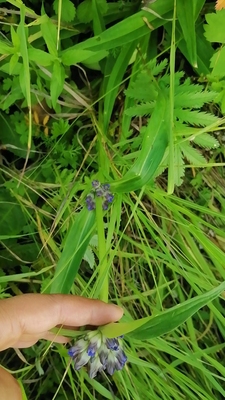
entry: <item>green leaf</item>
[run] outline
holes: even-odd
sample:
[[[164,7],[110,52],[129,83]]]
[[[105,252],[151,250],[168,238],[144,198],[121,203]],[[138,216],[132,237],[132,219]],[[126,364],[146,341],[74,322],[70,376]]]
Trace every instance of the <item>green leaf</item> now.
[[[0,54],[8,55],[13,54],[14,54],[15,50],[14,47],[10,46],[1,40],[0,41]]]
[[[12,42],[14,47],[16,51],[19,51],[20,45],[20,38],[18,34],[15,30],[13,26],[12,25],[10,26],[11,34]]]
[[[212,76],[222,78],[225,76],[225,72],[224,68],[225,62],[225,47],[223,47],[216,51],[215,53],[212,57],[211,59],[210,66],[213,69],[211,73]]]
[[[65,71],[63,66],[62,66],[58,60],[55,60],[53,66],[52,79],[51,77],[50,89],[52,104],[54,109],[56,108],[57,100],[63,89],[65,78]]]
[[[174,148],[174,161],[173,159],[174,166],[173,171],[174,175],[173,177],[174,185],[179,186],[183,183],[183,179],[185,171],[184,164],[181,151],[178,145],[175,145]]]
[[[27,221],[25,216],[19,204],[16,199],[11,196],[7,189],[1,188],[0,191],[0,220],[1,232],[1,236],[9,237],[9,238],[13,235],[20,233]]]
[[[88,62],[96,62],[100,60],[108,55],[108,52],[104,50],[103,51],[95,52],[88,50],[83,50],[74,48],[70,48],[70,49],[62,51],[61,54],[61,59],[63,64],[68,66],[77,64],[78,63],[87,61]]]
[[[177,0],[177,17],[180,24],[187,47],[191,64],[195,67],[197,67],[197,61],[196,42],[195,19],[195,9],[196,5],[195,4],[196,0],[190,0],[186,1],[182,0]]]
[[[80,4],[78,5],[77,10],[77,16],[78,20],[82,23],[88,23],[92,21],[93,20],[92,9],[92,1],[90,0],[85,0]]]
[[[64,22],[69,22],[73,21],[76,15],[76,9],[72,1],[68,0],[62,0],[61,19]],[[55,12],[57,16],[58,14],[59,0],[54,0],[53,7],[53,8]]]
[[[9,66],[9,74],[12,75],[18,63],[19,57],[18,53],[16,53],[12,55],[10,59]]]
[[[207,163],[206,159],[203,156],[198,150],[193,148],[188,142],[182,142],[180,145],[180,149],[188,161],[195,166],[199,166],[198,165],[202,166]]]
[[[57,53],[57,30],[56,25],[54,25],[52,21],[46,15],[46,22],[43,22],[41,25],[41,31],[42,35],[47,47],[50,54],[56,58],[58,54]]]
[[[75,278],[80,266],[81,262],[94,231],[95,227],[95,211],[90,211],[85,208],[76,216],[75,221],[70,230],[66,239],[63,250],[62,254],[57,264],[54,277],[52,282],[51,289],[51,293],[69,293],[72,286]]]
[[[208,135],[210,134],[204,133],[202,134],[197,136],[192,139],[194,143],[195,143],[199,146],[208,149],[214,149],[219,147],[219,143],[217,139],[215,137]]]
[[[28,50],[28,54],[29,60],[34,62],[43,66],[50,66],[55,59],[55,57],[48,53],[42,50],[34,48],[35,47],[29,47]]]
[[[111,323],[100,328],[102,333],[109,338],[111,338],[129,333],[129,336],[138,340],[143,340],[155,338],[165,334],[177,328],[198,311],[198,310],[214,300],[225,290],[225,281],[217,287],[208,292],[193,298],[175,306],[168,310],[159,313],[158,315],[144,318],[134,321],[126,323]]]
[[[168,144],[168,121],[167,117],[168,113],[168,100],[163,90],[161,90],[158,97],[155,108],[150,119],[144,135],[142,146],[139,157],[138,158],[129,172],[125,174],[124,178],[116,182],[111,184],[111,188],[116,192],[129,192],[133,190],[138,190],[148,183],[154,176],[160,164]]]
[[[218,121],[218,118],[210,113],[202,112],[194,110],[191,111],[189,110],[175,109],[175,115],[180,121],[188,123],[193,125],[206,126],[206,125],[214,123]]]
[[[205,36],[208,41],[212,42],[225,43],[225,31],[223,28],[225,25],[225,9],[222,9],[222,10],[215,13],[206,14],[205,17],[208,24],[209,25],[204,25],[205,32]]]

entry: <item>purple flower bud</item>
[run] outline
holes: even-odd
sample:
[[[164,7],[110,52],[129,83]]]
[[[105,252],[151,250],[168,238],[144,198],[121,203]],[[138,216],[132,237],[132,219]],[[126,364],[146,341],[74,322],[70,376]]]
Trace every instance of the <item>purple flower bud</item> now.
[[[91,211],[95,209],[96,207],[94,202],[90,203],[88,203],[87,206],[88,211]]]
[[[100,187],[100,182],[97,180],[93,180],[92,182],[92,186],[95,190],[96,189]]]
[[[110,193],[106,193],[105,196],[106,201],[110,203],[112,203],[113,199],[114,199],[114,195]]]
[[[117,352],[116,356],[117,360],[121,365],[123,367],[125,364],[127,360],[127,357],[122,349],[120,348]]]
[[[116,360],[114,355],[112,351],[110,351],[108,357],[107,363],[106,366],[107,372],[112,376],[116,369]]]
[[[107,210],[108,208],[108,203],[106,200],[104,203],[103,201],[102,208],[103,210]]]
[[[102,184],[102,189],[103,187],[104,191],[106,191],[110,189],[110,184],[105,183],[107,184]]]
[[[104,190],[101,188],[96,189],[96,193],[95,191],[97,197],[102,197],[104,194]]]
[[[90,359],[89,378],[94,378],[97,374],[100,371],[104,369],[104,367],[101,362],[99,357],[96,354],[96,356]]]
[[[82,368],[83,366],[87,364],[90,359],[90,358],[87,353],[86,351],[85,351],[81,353],[75,358],[74,362],[75,360],[75,362],[74,366],[76,370],[78,370]]]
[[[69,349],[68,351],[68,355],[73,358],[74,358],[80,353],[86,349],[88,344],[84,339],[79,339],[74,346]]]
[[[107,337],[106,341],[106,345],[108,349],[113,350],[118,350],[119,348],[119,343],[117,339],[116,338],[108,339]]]

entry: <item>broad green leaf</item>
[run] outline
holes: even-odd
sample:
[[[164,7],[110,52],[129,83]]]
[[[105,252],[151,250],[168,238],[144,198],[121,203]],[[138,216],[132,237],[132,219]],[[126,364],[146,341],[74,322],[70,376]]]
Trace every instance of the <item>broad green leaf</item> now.
[[[75,17],[76,13],[76,9],[72,1],[68,0],[62,0],[62,1],[61,20],[64,22],[72,22]],[[57,15],[58,15],[58,11],[59,1],[61,0],[54,0],[53,7],[54,10]]]
[[[44,51],[30,46],[28,49],[28,52],[29,60],[34,62],[43,66],[50,66],[55,59],[55,57],[48,53]]]
[[[11,196],[8,190],[1,188],[0,191],[0,217],[1,235],[7,236],[19,234],[27,222],[26,216],[17,200]]]
[[[63,89],[65,78],[65,71],[63,65],[57,60],[55,60],[53,64],[53,68],[52,77],[50,85],[50,89],[52,104],[54,109],[56,108],[57,100]]]
[[[205,36],[208,41],[213,42],[221,43],[225,43],[225,31],[223,28],[225,25],[225,9],[224,9],[216,13],[214,13],[206,14],[205,17],[208,25],[204,25],[205,32]]]
[[[105,31],[98,35],[92,38],[86,40],[70,48],[73,49],[85,49],[94,51],[107,50],[118,47],[120,47],[125,44],[144,36],[149,33],[149,28],[145,22],[145,18],[150,23],[154,21],[155,26],[160,26],[163,24],[163,20],[158,18],[154,15],[144,11],[140,11],[109,28]],[[173,0],[169,0],[164,4],[160,4],[161,9],[157,11],[160,15],[162,8],[162,14],[172,11],[173,5]]]
[[[55,26],[49,17],[46,22],[41,24],[41,32],[47,47],[50,54],[56,58],[57,56],[57,31],[56,24]]]
[[[116,192],[128,192],[139,189],[148,183],[154,176],[160,164],[168,144],[168,100],[163,90],[161,90],[157,99],[155,108],[150,119],[144,135],[141,152],[138,158],[129,172],[125,174],[124,178],[116,182],[111,184],[112,190]]]
[[[61,59],[63,64],[68,66],[87,61],[88,62],[96,62],[100,60],[108,55],[108,52],[104,50],[103,51],[95,52],[88,50],[83,50],[77,49],[73,47],[73,48],[68,49],[61,52]]]
[[[100,328],[101,332],[107,337],[111,338],[125,334],[129,334],[130,337],[140,340],[151,339],[167,333],[175,329],[182,324],[199,310],[210,302],[219,297],[222,292],[225,291],[225,281],[217,287],[208,292],[177,305],[166,311],[160,312],[158,315],[144,318],[134,321],[126,323],[111,323]]]
[[[77,8],[77,16],[78,20],[82,23],[88,23],[93,20],[92,9],[92,1],[90,0],[85,0],[79,4]]]
[[[223,78],[225,75],[224,64],[225,66],[225,47],[223,47],[218,50],[218,52],[217,50],[211,59],[210,66],[212,69],[211,75],[216,77]]]
[[[1,40],[0,41],[0,54],[7,55],[14,54],[15,50],[14,47],[10,46]]]
[[[69,293],[72,286],[75,278],[80,266],[81,262],[94,231],[95,227],[95,211],[90,212],[85,207],[76,217],[74,223],[71,228],[66,239],[62,253],[62,254],[57,264],[54,277],[51,286],[51,293]]]
[[[183,34],[184,38],[186,42],[191,64],[195,67],[197,67],[197,61],[196,42],[195,19],[195,4],[196,0],[190,0],[186,1],[182,0],[177,0],[177,17],[181,27]]]

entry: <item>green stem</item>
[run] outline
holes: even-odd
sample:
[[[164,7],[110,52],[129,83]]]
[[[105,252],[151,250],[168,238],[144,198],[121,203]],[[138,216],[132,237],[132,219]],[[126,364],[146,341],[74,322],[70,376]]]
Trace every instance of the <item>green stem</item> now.
[[[108,276],[107,258],[106,253],[106,244],[104,228],[103,214],[102,205],[102,199],[100,198],[96,198],[96,221],[98,236],[99,259],[99,280],[102,286],[101,286],[99,298],[103,301],[108,302],[108,285],[109,287]]]

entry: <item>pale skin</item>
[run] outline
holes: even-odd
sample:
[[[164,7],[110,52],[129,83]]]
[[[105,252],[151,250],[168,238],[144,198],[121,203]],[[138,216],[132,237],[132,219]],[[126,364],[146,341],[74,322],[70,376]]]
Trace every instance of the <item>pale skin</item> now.
[[[75,329],[82,326],[89,325],[97,326],[106,324],[110,322],[118,321],[123,316],[123,311],[121,308],[111,304],[107,304],[98,300],[94,300],[71,295],[64,295],[56,294],[52,295],[32,294],[25,294],[8,299],[0,300],[0,351],[9,348],[26,348],[35,344],[38,340],[43,339],[59,343],[66,343],[71,340],[64,336],[56,335],[49,331],[56,326],[70,327]],[[6,371],[0,367],[0,386],[1,400],[22,400],[22,394],[19,386],[16,380]]]

